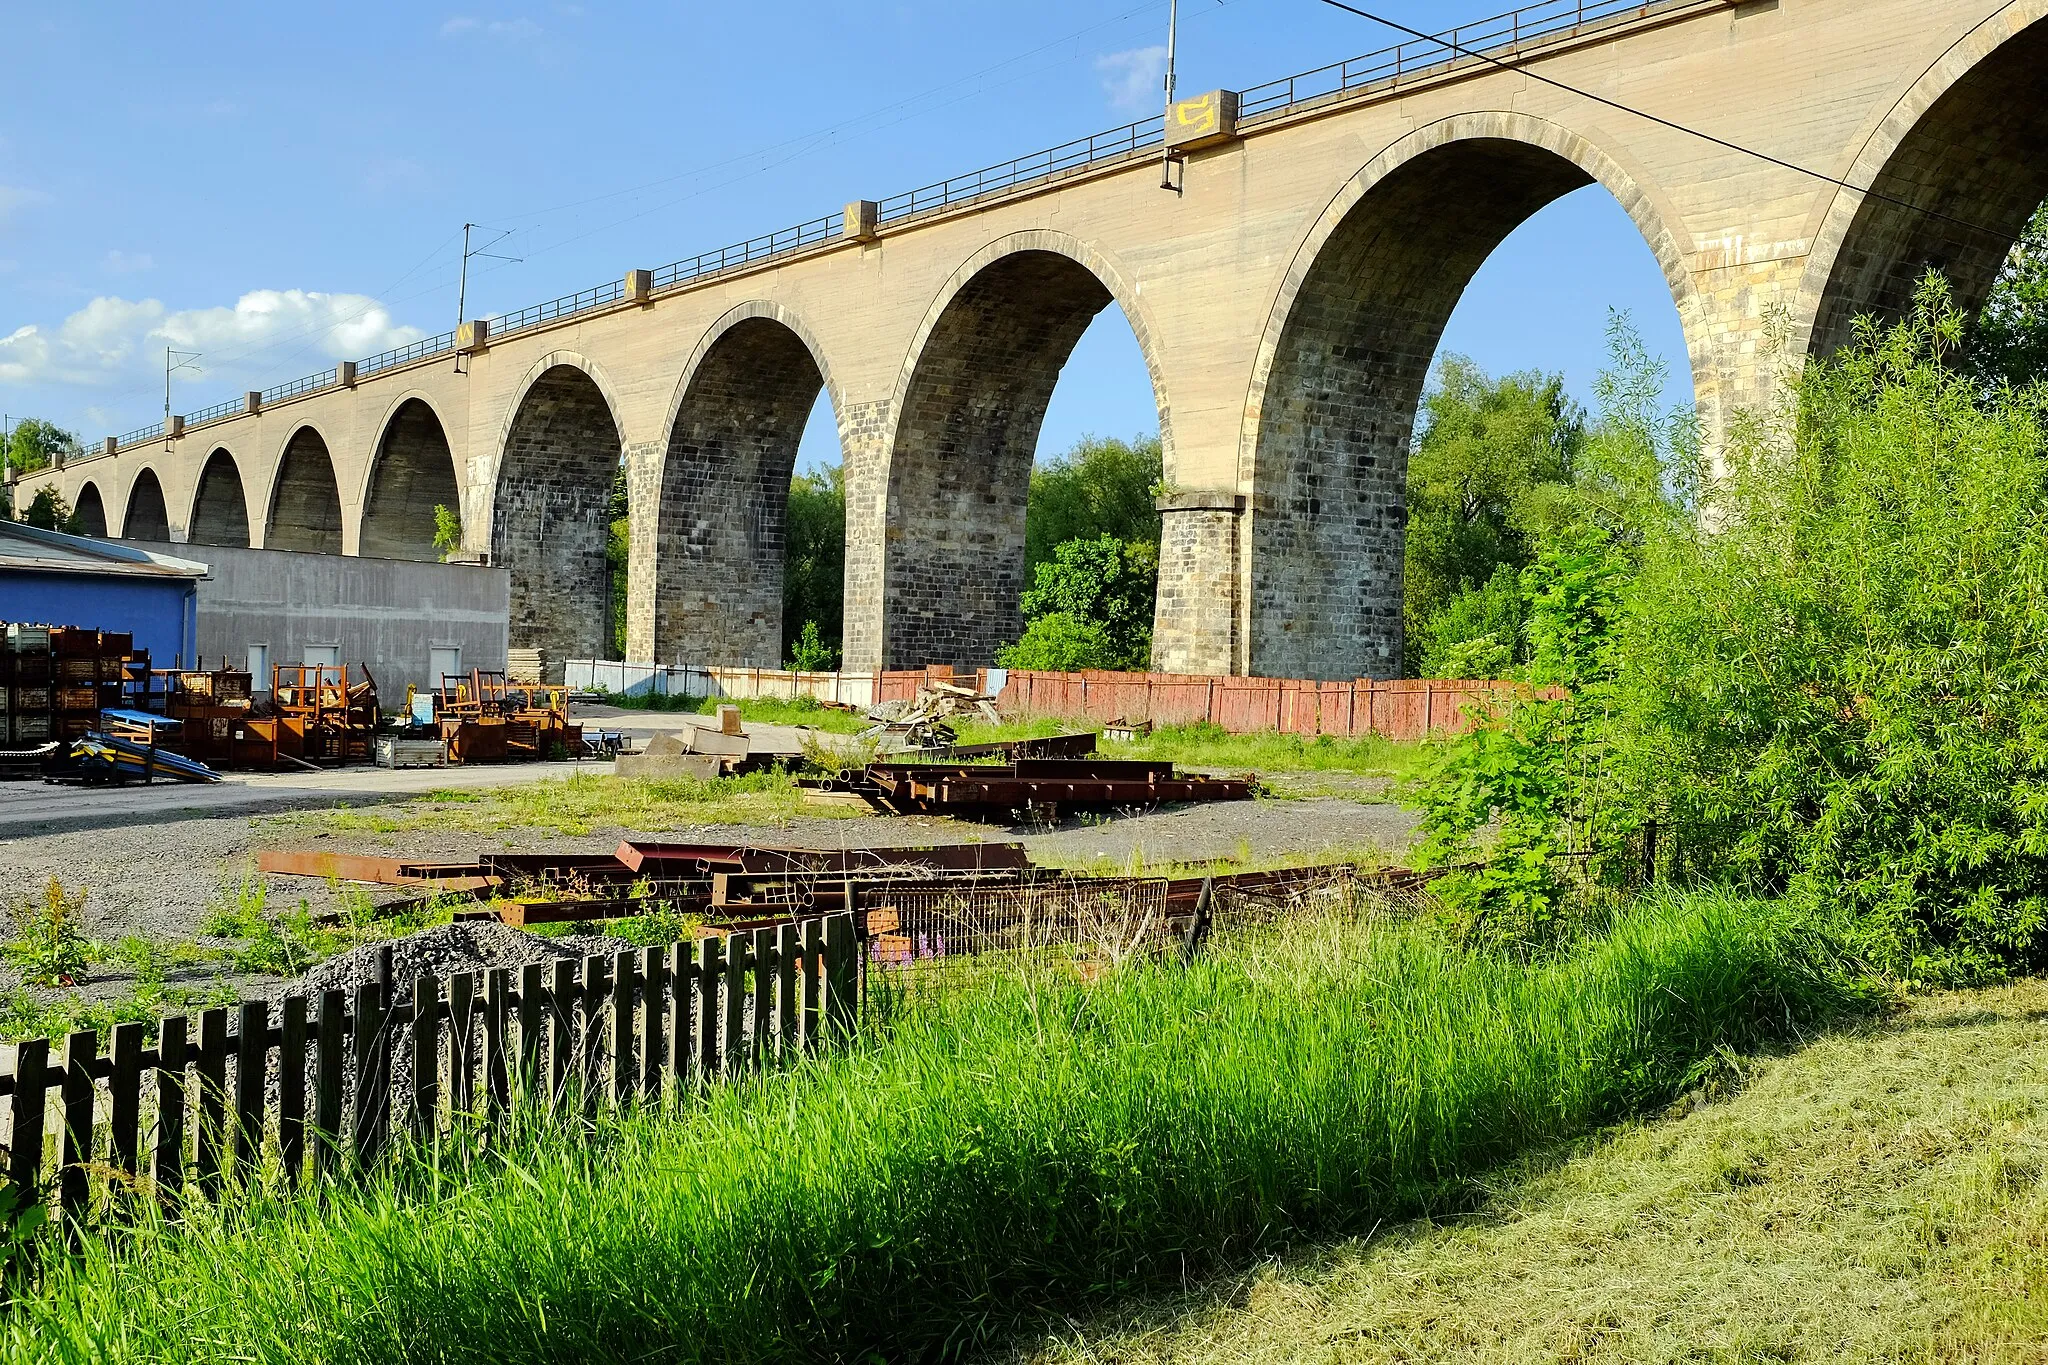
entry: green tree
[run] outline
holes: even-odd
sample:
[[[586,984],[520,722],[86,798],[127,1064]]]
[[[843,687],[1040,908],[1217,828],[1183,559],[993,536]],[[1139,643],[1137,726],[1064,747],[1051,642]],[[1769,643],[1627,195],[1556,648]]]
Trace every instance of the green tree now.
[[[1624,878],[1645,822],[1638,805],[1624,799],[1615,768],[1612,714],[1620,660],[1615,640],[1629,590],[1646,558],[1693,523],[1692,494],[1697,445],[1691,422],[1658,412],[1666,373],[1620,314],[1610,324],[1610,362],[1595,385],[1599,414],[1574,453],[1571,483],[1547,490],[1544,515],[1530,522],[1535,558],[1512,579],[1527,682],[1557,694],[1520,701],[1504,719],[1446,745],[1415,789],[1424,813],[1420,865],[1451,869],[1439,886],[1440,899],[1457,927],[1474,940],[1525,954],[1547,950],[1575,936],[1603,906],[1597,890]],[[1482,592],[1456,598],[1453,614],[1481,596],[1495,618],[1509,613],[1507,568],[1501,567]]]
[[[30,472],[50,466],[60,453],[69,457],[82,452],[76,435],[42,419],[27,417],[13,427],[7,443],[8,467],[17,472]]]
[[[1069,451],[1037,464],[1031,473],[1026,528],[1026,574],[1054,558],[1058,547],[1075,540],[1092,540],[1105,535],[1130,544],[1148,543],[1157,548],[1161,533],[1161,518],[1155,503],[1164,478],[1161,445],[1157,437],[1139,437],[1129,441],[1083,437]]]
[[[459,513],[447,505],[437,504],[434,508],[435,529],[433,545],[445,563],[461,554],[463,546],[463,528]]]
[[[1076,539],[1057,546],[1050,561],[1036,566],[1034,585],[1023,594],[1021,602],[1028,629],[1020,641],[999,653],[998,662],[1007,667],[1038,669],[1096,668],[1142,670],[1149,666],[1157,577],[1157,550],[1152,543],[1129,544],[1105,533],[1092,539]],[[1078,664],[1071,661],[1083,655],[1090,661]]]
[[[2005,381],[2021,386],[2048,377],[2048,204],[2043,205],[2013,248],[1965,342],[1961,363],[1987,385]]]
[[[837,657],[843,642],[845,538],[845,502],[843,466],[831,464],[813,473],[798,473],[791,480],[786,524],[783,646],[786,657],[795,658],[806,631],[814,629],[816,641],[828,657]]]
[[[1475,667],[1498,673],[1520,657],[1522,616],[1514,577],[1534,559],[1537,537],[1564,518],[1576,460],[1584,442],[1584,416],[1565,393],[1562,376],[1525,372],[1494,380],[1464,356],[1446,355],[1423,402],[1409,467],[1405,575],[1408,671],[1412,676],[1472,676]]]
[[[30,526],[76,534],[79,529],[77,518],[67,502],[57,490],[46,486],[39,488],[21,518]]]
[[[1685,873],[1745,883],[1845,917],[1871,957],[1913,978],[1959,982],[2048,963],[2048,492],[2048,385],[1987,387],[1958,347],[1969,332],[1941,278],[1928,277],[1909,320],[1887,330],[1864,323],[1854,345],[1788,379],[1791,405],[1780,419],[1744,427],[1712,492],[1711,533],[1683,527],[1649,557],[1620,626],[1621,673],[1614,704],[1618,764],[1642,813],[1664,820]]]

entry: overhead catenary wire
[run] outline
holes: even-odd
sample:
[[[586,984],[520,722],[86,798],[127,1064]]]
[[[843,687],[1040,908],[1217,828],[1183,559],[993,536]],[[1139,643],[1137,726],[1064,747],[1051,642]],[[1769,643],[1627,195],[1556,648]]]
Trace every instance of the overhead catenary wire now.
[[[1329,6],[1426,42],[1437,44],[1453,52],[1522,75],[1534,81],[1743,155],[1891,205],[1976,232],[2010,245],[2015,234],[1921,205],[1879,189],[1875,185],[1863,186],[1565,82],[1533,70],[1528,64],[1509,62],[1487,52],[1466,47],[1446,36],[1430,34],[1339,0],[1319,0]]]

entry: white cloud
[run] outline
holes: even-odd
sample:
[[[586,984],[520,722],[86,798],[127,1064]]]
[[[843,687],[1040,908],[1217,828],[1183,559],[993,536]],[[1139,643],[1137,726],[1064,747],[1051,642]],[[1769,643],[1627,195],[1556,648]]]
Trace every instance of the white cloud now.
[[[487,21],[471,16],[455,16],[444,21],[440,28],[442,38],[456,38],[474,35],[513,40],[525,40],[538,37],[543,30],[530,19],[498,20]]]
[[[420,339],[422,329],[395,324],[388,309],[368,296],[296,290],[257,290],[243,295],[234,306],[170,311],[156,299],[96,298],[52,329],[30,324],[0,338],[0,383],[102,389],[160,375],[164,347],[204,353],[205,384],[228,392],[275,382],[285,368],[293,376],[318,370],[324,361],[358,358]]]
[[[1167,51],[1163,45],[1157,45],[1100,56],[1095,64],[1112,107],[1122,112],[1137,113],[1163,101],[1163,81]]]
[[[43,192],[23,187],[0,185],[0,223],[6,222],[16,211],[28,206],[47,202],[50,196]]]
[[[110,273],[121,274],[143,272],[153,269],[155,264],[152,256],[147,253],[130,253],[117,249],[108,251],[102,262],[103,269]]]

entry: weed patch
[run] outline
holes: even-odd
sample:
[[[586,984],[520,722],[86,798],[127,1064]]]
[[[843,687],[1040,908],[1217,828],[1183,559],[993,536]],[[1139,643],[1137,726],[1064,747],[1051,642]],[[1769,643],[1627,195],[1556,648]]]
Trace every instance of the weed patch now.
[[[900,1358],[967,1353],[1074,1309],[1258,1258],[1305,1238],[1365,1232],[1385,1219],[1469,1207],[1474,1177],[1529,1150],[1674,1096],[1718,1046],[1748,1051],[1866,1001],[1819,938],[1764,906],[1720,900],[1656,904],[1620,917],[1612,935],[1536,968],[1452,948],[1422,932],[1353,918],[1307,921],[1234,939],[1191,968],[1137,965],[1084,985],[1070,974],[989,974],[880,1009],[859,1047],[790,1072],[705,1091],[682,1109],[630,1115],[596,1140],[525,1137],[464,1175],[427,1163],[310,1199],[144,1227],[61,1263],[4,1318],[8,1357],[527,1360]]]

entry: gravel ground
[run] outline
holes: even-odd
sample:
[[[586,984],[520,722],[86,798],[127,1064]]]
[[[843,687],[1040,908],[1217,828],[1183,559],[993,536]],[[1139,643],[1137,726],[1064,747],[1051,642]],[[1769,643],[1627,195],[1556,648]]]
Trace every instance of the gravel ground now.
[[[440,831],[368,832],[309,838],[303,830],[256,816],[187,819],[139,829],[64,832],[8,840],[0,876],[0,899],[33,895],[50,877],[91,888],[84,924],[89,936],[111,941],[131,932],[170,940],[197,936],[210,902],[252,873],[257,849],[312,847],[345,853],[466,860],[487,851],[602,852],[637,832],[617,828],[575,838],[515,829],[493,837]],[[786,826],[712,826],[653,832],[661,836],[834,848],[1019,839],[1051,862],[1127,864],[1135,854],[1152,863],[1250,855],[1256,857],[1377,849],[1396,857],[1410,844],[1416,817],[1392,803],[1326,797],[1212,804],[1109,817],[1078,817],[1054,829],[983,825],[933,817],[795,820]],[[333,894],[324,882],[309,877],[265,877],[273,909],[289,909],[303,897],[316,914],[332,909]],[[397,898],[397,890],[372,889],[375,899]]]
[[[0,903],[36,895],[51,876],[90,890],[81,928],[87,936],[110,944],[131,933],[167,942],[199,939],[210,905],[247,878],[264,882],[273,914],[305,903],[316,915],[337,909],[337,893],[317,878],[255,876],[252,857],[259,848],[309,848],[374,855],[468,861],[486,851],[602,852],[633,835],[830,848],[1019,840],[1042,862],[1072,867],[1122,867],[1190,861],[1379,852],[1392,859],[1412,842],[1415,816],[1384,799],[1385,783],[1339,775],[1301,774],[1281,789],[1342,794],[1182,807],[1123,815],[1074,817],[1055,828],[988,825],[928,817],[799,818],[782,826],[709,826],[657,831],[601,830],[580,838],[517,828],[489,836],[447,831],[355,832],[323,835],[283,820],[243,814],[189,818],[140,827],[50,833],[6,839],[0,865]],[[422,965],[443,973],[537,960],[520,954],[573,955],[617,950],[613,939],[592,948],[573,940],[537,938],[510,930],[482,933],[465,924],[460,931],[437,930],[402,952],[423,954],[417,964],[402,958],[398,974],[403,979]],[[231,990],[247,997],[279,995],[288,985],[279,978],[227,972],[210,965],[168,973],[167,985]],[[376,964],[374,947],[335,960],[304,980],[306,990],[331,980],[345,988]],[[84,991],[91,997],[125,996],[134,987],[127,971],[106,965]],[[344,893],[388,901],[410,895],[395,888],[347,887]],[[15,985],[14,973],[0,968],[0,987]]]

